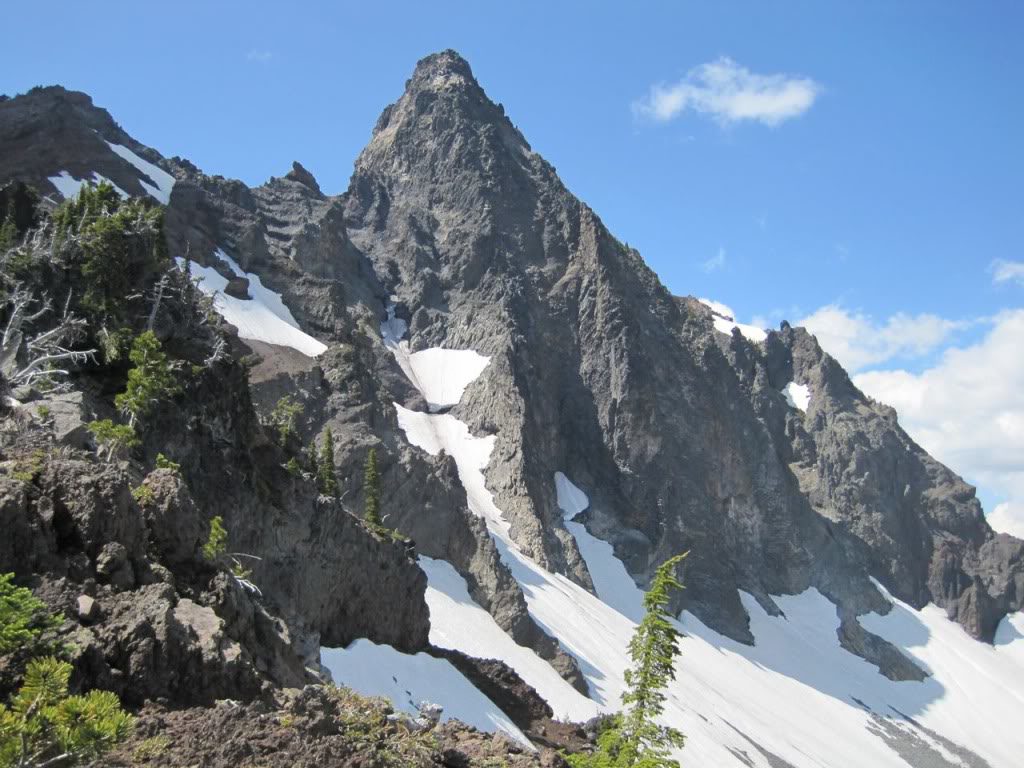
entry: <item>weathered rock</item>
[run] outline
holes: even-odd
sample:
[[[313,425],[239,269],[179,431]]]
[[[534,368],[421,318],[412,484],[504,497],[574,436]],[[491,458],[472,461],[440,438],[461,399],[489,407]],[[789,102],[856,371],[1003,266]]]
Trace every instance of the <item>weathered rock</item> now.
[[[80,620],[87,624],[97,618],[99,614],[99,608],[97,603],[94,598],[83,594],[77,600],[77,614]]]

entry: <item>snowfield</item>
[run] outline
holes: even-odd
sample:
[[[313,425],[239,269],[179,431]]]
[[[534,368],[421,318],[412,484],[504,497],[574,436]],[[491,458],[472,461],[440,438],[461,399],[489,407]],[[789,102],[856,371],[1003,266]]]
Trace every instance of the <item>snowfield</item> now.
[[[200,290],[214,298],[214,309],[229,323],[236,327],[240,338],[255,340],[295,349],[310,357],[316,357],[326,351],[327,346],[302,331],[294,317],[283,301],[281,295],[263,286],[258,274],[244,272],[238,264],[222,250],[218,249],[217,256],[225,261],[234,274],[249,279],[249,299],[238,299],[223,292],[229,281],[212,267],[203,267],[195,262],[189,261],[191,276],[203,278],[199,284]],[[183,265],[184,259],[177,258],[178,265]]]
[[[407,330],[405,321],[394,316],[394,306],[388,307],[388,318],[381,326],[381,332],[386,346],[392,351],[402,370],[428,403],[428,408],[432,413],[455,405],[460,401],[467,386],[479,377],[489,362],[489,358],[470,350],[451,350],[439,348],[430,348],[416,352],[410,352],[408,341],[401,340]]]
[[[698,298],[697,300],[712,310],[713,318],[713,324],[716,330],[727,335],[731,335],[734,329],[738,329],[745,338],[756,343],[761,343],[766,340],[767,334],[765,330],[752,325],[736,323],[732,309],[720,302],[704,298]]]
[[[808,386],[789,382],[782,390],[788,404],[792,407],[802,411],[806,412],[809,406],[810,400],[810,391]]]
[[[129,195],[109,179],[95,171],[91,174],[91,178],[75,179],[67,170],[63,170],[57,175],[48,177],[49,181],[54,185],[65,199],[72,199],[77,197],[82,187],[89,183],[99,185],[102,181],[110,184],[122,199],[127,199]]]
[[[322,649],[321,660],[335,678],[359,693],[369,696],[387,696],[396,709],[415,715],[418,711],[417,704],[427,701],[444,707],[441,720],[457,719],[484,731],[502,730],[526,746],[532,746],[529,741],[507,716],[476,688],[447,659],[439,659],[424,653],[404,654],[386,645],[378,645],[366,640],[357,640],[345,649]]]
[[[174,177],[156,165],[142,158],[126,147],[110,142],[106,142],[112,151],[133,166],[141,174],[140,183],[147,193],[163,205],[169,204],[170,197],[175,181]]]
[[[992,647],[975,641],[933,605],[919,612],[881,591],[893,607],[886,616],[869,614],[859,618],[865,628],[891,642],[932,674],[923,682],[892,682],[874,666],[840,647],[836,633],[839,623],[835,605],[814,589],[774,598],[784,615],[770,617],[750,594],[740,593],[756,644],[747,646],[720,635],[687,611],[678,618],[683,638],[676,680],[669,688],[664,719],[687,734],[687,745],[678,756],[684,765],[747,768],[893,767],[1015,768],[1024,763],[1024,618],[1020,612],[1003,619]],[[412,412],[396,404],[399,423],[411,444],[433,455],[443,451],[454,458],[472,510],[483,518],[503,560],[522,588],[532,618],[576,658],[589,684],[590,698],[578,694],[531,650],[515,644],[469,596],[464,580],[445,561],[419,559],[427,575],[432,644],[503,660],[539,691],[559,716],[580,720],[619,708],[628,658],[627,645],[642,611],[642,594],[609,544],[594,537],[575,518],[590,505],[586,493],[561,472],[552,474],[558,504],[592,575],[597,595],[591,594],[562,575],[546,571],[524,554],[510,537],[508,525],[487,487],[483,475],[497,436],[475,436],[453,415]],[[386,670],[360,671],[367,692],[401,697]],[[390,316],[387,332],[395,342],[406,329]],[[447,683],[439,675],[431,689],[437,698]],[[808,403],[790,391],[796,408]],[[337,679],[348,683],[342,669]]]

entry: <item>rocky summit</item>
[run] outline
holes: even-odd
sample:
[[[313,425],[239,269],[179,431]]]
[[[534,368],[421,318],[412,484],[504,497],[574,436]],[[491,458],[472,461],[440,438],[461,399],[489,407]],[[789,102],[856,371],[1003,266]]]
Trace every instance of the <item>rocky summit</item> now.
[[[327,195],[301,163],[254,189],[138,143],[86,95],[50,86],[0,101],[0,213],[10,212],[21,240],[3,257],[4,323],[11,328],[19,289],[63,303],[90,292],[59,259],[76,237],[46,241],[92,184],[159,213],[163,272],[128,269],[120,329],[153,333],[172,361],[179,383],[136,424],[137,440],[106,456],[94,423],[125,412],[116,396],[132,383],[128,354],[106,353],[114,316],[82,307],[90,324],[56,388],[15,378],[31,349],[4,346],[4,410],[0,427],[0,568],[64,616],[60,635],[73,647],[74,686],[112,690],[140,716],[135,733],[110,759],[117,765],[370,765],[366,743],[349,742],[344,725],[362,711],[400,765],[557,765],[593,740],[595,717],[620,710],[629,640],[655,569],[671,556],[688,551],[671,609],[685,635],[664,718],[689,737],[679,759],[692,766],[1007,766],[1020,760],[1024,673],[1024,542],[990,529],[972,487],[913,442],[890,407],[866,397],[808,331],[788,324],[766,331],[739,325],[714,302],[671,294],[644,261],[568,190],[454,51],[421,59],[398,100],[382,113],[342,195]],[[222,521],[236,565],[221,569],[204,552],[215,516]],[[14,691],[16,659],[0,663],[0,694]],[[366,711],[350,691],[390,701]],[[59,306],[23,333],[44,333]],[[380,520],[362,519],[379,492]]]

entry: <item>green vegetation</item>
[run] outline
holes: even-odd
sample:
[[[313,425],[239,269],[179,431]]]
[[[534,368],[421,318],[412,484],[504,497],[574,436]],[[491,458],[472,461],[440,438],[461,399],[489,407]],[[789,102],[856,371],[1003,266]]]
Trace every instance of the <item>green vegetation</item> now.
[[[684,588],[674,574],[687,553],[666,560],[657,570],[650,589],[644,596],[645,616],[634,632],[629,648],[632,664],[625,677],[627,689],[622,698],[626,711],[607,719],[599,735],[595,752],[567,755],[571,768],[678,768],[678,762],[669,756],[672,750],[684,746],[684,736],[676,729],[658,724],[655,719],[663,712],[666,685],[675,678],[674,661],[679,652],[678,644],[679,634],[668,611],[671,590]]]
[[[36,449],[29,454],[18,457],[15,461],[12,476],[17,480],[24,483],[32,483],[43,468],[45,457],[45,453],[40,449]]]
[[[48,655],[28,661],[21,687],[8,704],[0,704],[0,768],[45,768],[71,765],[99,756],[128,734],[134,721],[122,710],[117,696],[111,692],[95,690],[80,696],[70,696],[68,688],[72,665]],[[25,651],[31,654],[53,651],[54,644],[44,643],[45,633],[57,629],[63,621],[63,617],[53,613],[27,589],[13,585],[14,573],[0,574],[0,656]]]
[[[375,448],[370,448],[366,460],[364,468],[364,479],[363,488],[365,503],[364,510],[364,520],[372,526],[382,527],[382,521],[380,513],[380,480],[377,467],[377,457]]]
[[[338,493],[338,485],[335,473],[335,463],[334,446],[332,430],[327,426],[322,439],[322,443],[317,462],[317,480],[321,493],[336,497]]]
[[[175,368],[162,350],[160,342],[152,331],[146,331],[135,339],[132,345],[129,357],[134,366],[129,372],[126,390],[115,397],[115,405],[128,417],[130,426],[134,427],[139,419],[148,414],[157,403],[180,392]]]
[[[0,251],[5,251],[15,246],[18,240],[18,233],[13,213],[9,213],[3,218],[3,222],[0,225]]]
[[[134,719],[122,709],[116,695],[108,691],[94,690],[84,695],[70,696],[68,688],[72,668],[70,664],[51,657],[42,657],[29,662],[22,686],[12,699],[10,706],[0,705],[0,768],[45,768],[75,764],[100,756],[129,734],[133,726]]]
[[[171,470],[172,471],[180,474],[181,469],[180,464],[169,459],[162,453],[158,453],[155,459],[155,465],[157,469]]]
[[[92,434],[98,445],[98,453],[101,459],[106,452],[109,461],[125,452],[139,445],[140,441],[132,426],[115,424],[110,418],[87,423],[87,428]]]
[[[207,540],[202,549],[203,556],[208,562],[216,563],[223,558],[227,551],[227,540],[228,536],[227,531],[223,524],[223,518],[219,515],[213,517],[210,522],[210,532]]]
[[[215,566],[224,568],[229,571],[242,586],[260,595],[259,590],[249,581],[252,571],[243,566],[239,558],[244,557],[258,560],[259,558],[239,553],[228,553],[228,532],[223,523],[223,518],[219,515],[212,518],[210,522],[210,532],[207,540],[202,549],[203,558]]]
[[[61,204],[53,213],[56,246],[73,251],[73,260],[80,271],[84,288],[82,308],[99,321],[98,326],[118,327],[128,319],[127,297],[152,274],[167,267],[169,262],[163,235],[163,209],[141,198],[123,200],[110,183],[103,182],[95,186],[84,186],[76,197]]]
[[[414,730],[400,719],[388,718],[393,712],[391,705],[383,699],[364,697],[347,688],[329,687],[331,694],[337,700],[339,708],[338,720],[343,735],[351,744],[354,752],[370,751],[374,755],[372,765],[382,768],[405,768],[434,765],[433,755],[437,747],[436,737],[428,730]]]
[[[132,489],[132,496],[139,505],[144,507],[153,504],[155,497],[152,488],[144,483]]]
[[[281,444],[286,445],[291,437],[295,434],[296,424],[299,415],[303,414],[304,406],[300,403],[294,401],[291,396],[286,395],[279,399],[271,414],[270,422],[277,430]]]
[[[34,596],[30,589],[14,586],[14,573],[0,574],[0,656],[21,648],[36,649],[43,633],[59,628],[63,620],[62,616],[50,613],[43,602]]]
[[[148,762],[156,759],[165,754],[172,744],[168,736],[162,735],[158,735],[144,739],[138,744],[133,751],[133,760],[136,762]]]
[[[288,473],[294,477],[299,478],[302,476],[302,467],[298,459],[293,456],[284,464],[285,468]]]

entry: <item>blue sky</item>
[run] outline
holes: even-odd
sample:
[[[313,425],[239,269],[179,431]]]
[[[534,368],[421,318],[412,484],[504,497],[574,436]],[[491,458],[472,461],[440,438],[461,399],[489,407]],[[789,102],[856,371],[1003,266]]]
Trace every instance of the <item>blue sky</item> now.
[[[469,60],[481,84],[555,167],[569,187],[599,213],[616,235],[638,248],[674,293],[709,296],[732,306],[741,320],[809,320],[818,337],[851,367],[912,375],[919,386],[941,375],[950,347],[981,349],[1000,325],[998,311],[1024,307],[1024,278],[1011,270],[1024,256],[1024,4],[949,2],[538,3],[295,3],[228,2],[19,4],[3,12],[9,34],[0,53],[0,91],[11,94],[51,82],[86,91],[136,138],[168,155],[183,154],[205,170],[256,184],[287,171],[295,158],[311,169],[327,192],[341,191],[381,109],[398,96],[418,57],[442,48],[455,47]],[[701,67],[724,59],[746,76],[812,83],[813,99],[802,111],[774,124],[691,108],[663,121],[633,107],[649,97],[651,86],[701,88]],[[970,424],[1010,415],[1008,437],[992,444],[1019,479],[985,484],[987,506],[1024,496],[1024,421],[1018,445],[1014,419],[1024,407],[1009,395]],[[890,380],[872,393],[898,403],[911,395]],[[992,459],[963,460],[958,468],[975,480]],[[928,420],[920,397],[905,404],[910,433],[914,406]],[[923,443],[946,458],[940,443]],[[1007,263],[1010,277],[994,280]]]

